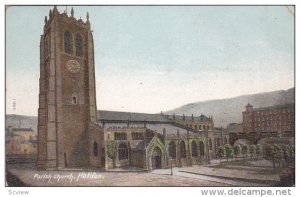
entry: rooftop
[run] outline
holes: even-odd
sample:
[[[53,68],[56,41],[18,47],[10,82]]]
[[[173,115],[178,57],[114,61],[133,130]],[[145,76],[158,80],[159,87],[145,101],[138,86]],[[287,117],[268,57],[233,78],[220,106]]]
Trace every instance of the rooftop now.
[[[202,114],[199,116],[193,116],[179,115],[175,115],[175,121],[176,120],[183,120],[183,119],[187,121],[205,122],[211,121],[210,120],[210,118]],[[174,115],[172,116],[173,115],[169,115],[169,118],[173,118],[174,116]]]
[[[268,110],[283,109],[290,108],[295,109],[295,105],[294,103],[290,103],[288,104],[278,105],[263,107],[258,108],[254,108],[253,111],[263,111]]]
[[[12,131],[15,132],[25,132],[32,131],[33,133],[33,129],[31,128],[12,128]]]
[[[164,115],[158,114],[152,114],[140,113],[128,112],[110,111],[98,110],[98,120],[101,121],[127,121],[144,122],[142,121],[149,122],[158,122],[171,123],[171,120],[170,120],[166,117]]]

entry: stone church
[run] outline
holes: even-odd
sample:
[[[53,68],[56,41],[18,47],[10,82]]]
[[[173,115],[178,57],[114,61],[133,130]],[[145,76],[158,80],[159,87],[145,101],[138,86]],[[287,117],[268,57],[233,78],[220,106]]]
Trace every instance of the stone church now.
[[[49,17],[45,17],[44,31],[40,38],[40,64],[38,126],[38,149],[37,166],[43,169],[84,168],[92,166],[101,169],[108,169],[129,166],[133,166],[149,170],[160,168],[167,168],[171,166],[187,166],[204,163],[214,156],[216,147],[228,143],[228,134],[226,130],[214,128],[213,117],[204,115],[194,116],[177,115],[132,113],[97,110],[96,99],[94,49],[93,37],[88,12],[85,23],[82,19],[75,19],[73,8],[69,17],[67,13],[60,13],[54,5],[54,9],[49,11]]]

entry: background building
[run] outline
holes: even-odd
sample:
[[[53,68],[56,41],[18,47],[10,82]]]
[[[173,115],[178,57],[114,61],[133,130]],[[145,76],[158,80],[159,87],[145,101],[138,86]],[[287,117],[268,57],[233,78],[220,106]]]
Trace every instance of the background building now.
[[[18,128],[8,127],[6,130],[6,136],[5,140],[6,144],[6,155],[11,156],[21,155],[24,156],[36,156],[37,150],[37,137],[34,132],[32,128]]]
[[[247,133],[251,132],[270,133],[279,133],[285,136],[294,135],[295,131],[295,104],[291,104],[279,105],[267,107],[259,108],[255,108],[250,104],[248,104],[245,111],[243,113],[243,131]]]
[[[228,132],[231,133],[242,133],[243,131],[243,124],[241,123],[230,123],[227,127]]]

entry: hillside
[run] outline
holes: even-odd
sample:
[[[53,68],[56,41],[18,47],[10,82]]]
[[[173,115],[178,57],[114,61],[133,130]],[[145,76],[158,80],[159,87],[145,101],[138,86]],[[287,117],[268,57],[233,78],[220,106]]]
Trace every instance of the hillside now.
[[[242,112],[245,108],[245,105],[249,102],[255,107],[263,107],[287,103],[295,103],[295,88],[292,88],[285,91],[283,90],[264,93],[248,95],[245,95],[228,99],[212,100],[194,103],[188,104],[170,111],[164,112],[166,114],[179,114],[192,115],[190,114],[198,115],[202,114],[209,115],[213,115],[215,124],[215,126],[226,126],[232,122],[242,122]],[[6,117],[6,127],[9,126],[18,127],[27,128],[31,127],[37,133],[37,117],[33,116],[26,116],[22,115],[8,114]]]
[[[242,122],[242,113],[245,109],[248,102],[254,106],[255,108],[260,107],[265,107],[269,106],[282,104],[287,103],[295,103],[295,87],[290,89],[256,94],[249,95],[245,95],[228,99],[212,100],[188,104],[172,110],[163,113],[170,114],[182,114],[189,115],[193,114],[197,116],[201,114],[209,115],[213,115],[215,126],[222,126],[226,127],[229,123],[236,122]]]
[[[10,114],[6,115],[6,127],[11,126],[17,128],[20,126],[20,128],[29,128],[31,127],[37,134],[37,117],[35,116],[15,115],[17,114]]]

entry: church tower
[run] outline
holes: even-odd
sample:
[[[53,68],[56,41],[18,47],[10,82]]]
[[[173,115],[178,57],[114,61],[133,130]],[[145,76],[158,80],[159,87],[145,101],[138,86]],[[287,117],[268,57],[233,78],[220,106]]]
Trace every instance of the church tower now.
[[[43,34],[40,39],[40,64],[39,95],[38,124],[38,150],[37,165],[43,169],[59,169],[67,167],[85,167],[90,165],[90,142],[89,125],[97,122],[97,112],[95,92],[95,75],[93,38],[88,13],[85,22],[81,19],[75,19],[73,7],[69,17],[66,12],[60,14],[55,5],[54,9],[49,11],[49,19],[46,15]]]

